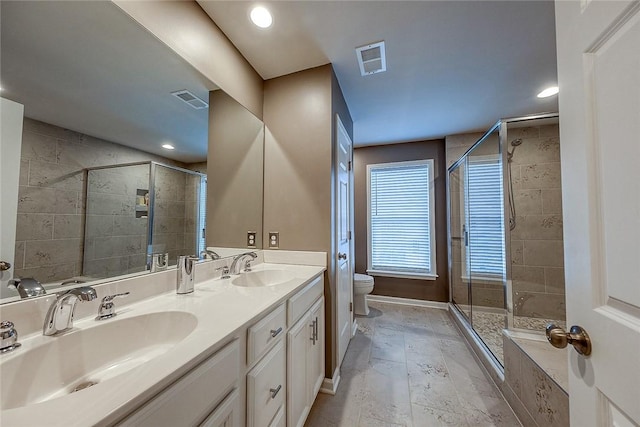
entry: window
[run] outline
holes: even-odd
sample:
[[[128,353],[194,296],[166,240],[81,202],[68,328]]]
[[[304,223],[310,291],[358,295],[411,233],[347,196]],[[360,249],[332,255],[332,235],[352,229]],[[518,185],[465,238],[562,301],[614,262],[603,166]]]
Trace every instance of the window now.
[[[373,275],[410,278],[436,279],[435,258],[433,160],[421,160],[404,162],[367,165],[368,213],[368,273]]]
[[[467,172],[468,186],[468,196],[466,205],[468,222],[468,250],[469,268],[472,278],[491,279],[502,279],[505,273],[504,220],[502,182],[502,169],[500,161],[496,156],[476,156],[468,160]]]

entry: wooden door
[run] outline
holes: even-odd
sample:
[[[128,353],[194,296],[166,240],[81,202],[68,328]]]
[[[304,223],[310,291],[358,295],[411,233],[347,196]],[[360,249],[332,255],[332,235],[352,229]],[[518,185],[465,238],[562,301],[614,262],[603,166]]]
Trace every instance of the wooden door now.
[[[337,141],[336,168],[337,180],[336,199],[336,240],[337,244],[336,263],[337,311],[338,351],[338,367],[343,359],[350,341],[353,321],[352,314],[353,289],[351,224],[352,220],[353,207],[351,193],[351,175],[352,143],[338,115],[336,115]]]
[[[561,144],[567,313],[568,324],[582,326],[590,336],[593,347],[592,354],[586,357],[570,350],[569,375],[571,425],[577,427],[640,426],[640,1],[566,1],[560,0],[555,2],[559,85],[560,140]]]

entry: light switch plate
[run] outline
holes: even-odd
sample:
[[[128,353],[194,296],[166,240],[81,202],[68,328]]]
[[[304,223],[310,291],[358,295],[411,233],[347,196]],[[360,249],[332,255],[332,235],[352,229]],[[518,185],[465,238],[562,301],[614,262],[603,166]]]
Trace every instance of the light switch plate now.
[[[269,242],[268,247],[272,249],[276,249],[279,248],[279,232],[269,232]]]
[[[256,238],[257,232],[253,231],[248,231],[247,234],[247,247],[250,248],[256,248]]]

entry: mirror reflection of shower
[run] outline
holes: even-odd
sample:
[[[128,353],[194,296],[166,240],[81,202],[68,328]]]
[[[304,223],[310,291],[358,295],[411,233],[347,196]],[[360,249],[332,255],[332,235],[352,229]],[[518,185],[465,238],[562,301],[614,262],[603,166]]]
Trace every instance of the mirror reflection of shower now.
[[[516,215],[515,202],[513,194],[513,189],[511,165],[512,161],[516,148],[522,144],[523,140],[519,138],[510,142],[511,147],[512,147],[511,151],[507,150],[508,176],[508,198],[510,214],[509,221],[510,230],[514,230],[516,226]]]

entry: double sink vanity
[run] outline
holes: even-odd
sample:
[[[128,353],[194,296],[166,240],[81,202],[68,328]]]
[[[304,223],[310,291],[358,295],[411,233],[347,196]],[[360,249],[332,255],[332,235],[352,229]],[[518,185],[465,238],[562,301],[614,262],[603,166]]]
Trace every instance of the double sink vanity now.
[[[226,271],[232,259],[199,262],[194,265],[194,293],[176,294],[178,275],[176,269],[91,286],[96,295],[93,300],[77,302],[72,328],[49,336],[42,334],[49,309],[61,298],[54,294],[2,305],[2,321],[11,321],[18,332],[20,347],[0,355],[0,381],[1,393],[0,422],[2,426],[220,426],[302,426],[324,378],[324,272],[326,268],[326,253],[259,251],[250,270],[228,275]],[[101,321],[95,316],[104,309],[104,297],[128,292],[127,298],[108,300],[115,315]]]

